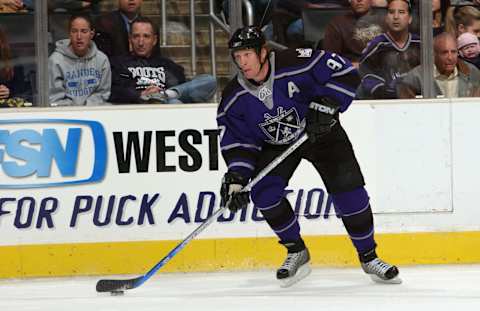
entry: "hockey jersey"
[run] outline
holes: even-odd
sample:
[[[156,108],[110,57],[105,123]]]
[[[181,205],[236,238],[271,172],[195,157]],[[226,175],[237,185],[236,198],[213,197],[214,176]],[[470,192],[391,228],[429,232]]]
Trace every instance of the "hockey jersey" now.
[[[409,71],[420,64],[420,38],[415,34],[409,34],[407,42],[404,47],[399,47],[390,37],[387,33],[383,33],[372,40],[365,49],[360,60],[359,72],[362,78],[361,86],[358,91],[358,99],[364,99],[397,98],[396,91],[396,85],[397,79],[402,77]]]
[[[134,55],[127,55],[113,58],[111,66],[112,68],[112,80],[111,95],[109,101],[115,103],[136,103],[141,102],[140,95],[142,91],[151,85],[155,85],[163,89],[167,89],[171,87],[185,82],[184,68],[169,59],[158,55],[154,55],[148,58],[139,57]]]
[[[292,49],[279,52],[271,52],[269,57],[270,71],[268,78],[261,85],[257,85],[251,81],[247,80],[240,74],[230,81],[224,90],[217,114],[217,121],[220,131],[220,143],[222,154],[227,164],[229,170],[236,171],[248,178],[252,176],[255,169],[256,157],[265,145],[287,145],[293,142],[303,133],[305,126],[305,116],[310,103],[324,97],[328,97],[339,104],[341,112],[345,111],[354,99],[356,89],[360,81],[357,71],[348,60],[338,55],[329,53],[322,50],[315,51],[311,49]]]

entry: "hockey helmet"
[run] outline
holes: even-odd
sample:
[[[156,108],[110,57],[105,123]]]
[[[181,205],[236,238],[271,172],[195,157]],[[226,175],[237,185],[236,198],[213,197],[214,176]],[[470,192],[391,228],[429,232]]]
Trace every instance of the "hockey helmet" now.
[[[265,38],[260,28],[255,26],[245,26],[247,27],[240,28],[236,30],[229,41],[228,45],[229,49],[233,52],[237,50],[246,49],[251,49],[249,48],[255,49],[258,53],[262,47],[266,42]]]

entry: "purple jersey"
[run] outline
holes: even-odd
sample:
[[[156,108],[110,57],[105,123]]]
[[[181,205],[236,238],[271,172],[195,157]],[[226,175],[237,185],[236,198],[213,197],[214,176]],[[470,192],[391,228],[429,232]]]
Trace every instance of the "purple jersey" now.
[[[359,69],[362,79],[362,86],[358,93],[359,99],[380,98],[397,98],[396,91],[396,83],[397,79],[402,77],[409,71],[420,64],[420,40],[418,36],[414,34],[410,34],[406,43],[403,47],[399,47],[390,37],[387,33],[383,33],[372,40],[363,52]],[[379,93],[375,92],[379,89]]]
[[[231,80],[223,92],[217,115],[218,126],[221,131],[221,139],[220,143],[222,154],[230,170],[237,171],[246,177],[251,177],[256,167],[256,157],[265,144],[276,145],[287,145],[293,142],[303,133],[305,126],[305,116],[310,103],[324,97],[328,97],[339,104],[341,113],[346,110],[354,98],[356,89],[360,81],[356,70],[347,59],[321,50],[317,51],[310,49],[293,49],[280,52],[272,52],[269,57],[270,71],[268,78],[263,84],[257,85],[247,80],[240,74]]]

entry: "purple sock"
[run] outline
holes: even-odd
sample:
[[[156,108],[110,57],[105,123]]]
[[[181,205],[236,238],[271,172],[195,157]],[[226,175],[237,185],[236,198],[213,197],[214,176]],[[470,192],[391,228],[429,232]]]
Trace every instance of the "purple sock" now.
[[[369,202],[369,197],[364,187],[360,187],[350,191],[336,194],[332,194],[332,199],[335,206],[341,213],[342,220],[353,244],[359,253],[363,253],[372,249],[375,248],[373,217]]]

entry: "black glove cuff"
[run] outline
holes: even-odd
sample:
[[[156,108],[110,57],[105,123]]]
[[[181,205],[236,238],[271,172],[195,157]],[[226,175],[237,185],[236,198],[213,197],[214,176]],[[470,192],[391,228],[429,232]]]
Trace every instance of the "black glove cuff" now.
[[[248,179],[243,176],[238,172],[234,171],[229,171],[224,175],[223,179],[223,183],[226,184],[239,184],[243,186],[244,186],[248,183]]]

